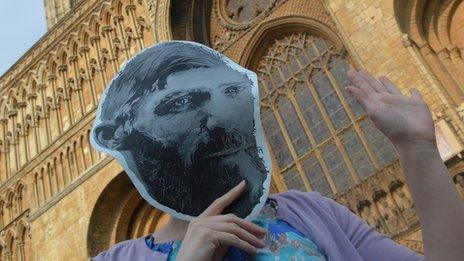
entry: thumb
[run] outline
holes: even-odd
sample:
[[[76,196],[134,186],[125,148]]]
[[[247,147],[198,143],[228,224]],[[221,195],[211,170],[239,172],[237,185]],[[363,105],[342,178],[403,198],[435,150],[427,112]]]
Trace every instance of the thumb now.
[[[414,88],[410,90],[411,96],[411,97],[415,99],[423,101],[421,100],[423,100],[422,96],[419,91],[415,88]]]

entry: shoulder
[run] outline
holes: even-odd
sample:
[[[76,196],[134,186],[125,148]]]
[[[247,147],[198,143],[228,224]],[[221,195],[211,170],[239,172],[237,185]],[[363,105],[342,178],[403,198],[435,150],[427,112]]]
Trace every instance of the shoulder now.
[[[351,213],[346,207],[338,203],[332,199],[323,196],[317,192],[305,192],[294,190],[290,190],[288,191],[272,195],[270,197],[277,200],[278,204],[282,206],[285,210],[293,212],[303,212],[307,214],[311,214],[325,217],[330,216],[332,219],[340,221],[341,220],[345,220]]]
[[[313,191],[309,192],[305,192],[297,190],[289,190],[287,191],[271,195],[271,197],[276,197],[292,199],[293,198],[305,198],[313,200],[317,200],[316,201],[323,197],[319,192]]]
[[[144,247],[148,249],[145,245],[144,237],[123,241],[114,245],[107,250],[100,253],[92,259],[96,261],[107,260],[128,260],[136,255],[141,256],[145,255]]]
[[[286,204],[296,204],[304,206],[313,207],[329,207],[334,204],[338,205],[338,203],[329,198],[323,196],[318,192],[313,191],[309,192],[304,192],[296,190],[290,190],[284,192],[272,195],[270,197],[282,202]]]

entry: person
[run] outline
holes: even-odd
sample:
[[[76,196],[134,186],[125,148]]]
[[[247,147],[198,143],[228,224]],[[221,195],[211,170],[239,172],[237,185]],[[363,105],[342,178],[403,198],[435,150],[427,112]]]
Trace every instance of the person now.
[[[269,175],[258,153],[259,149],[255,136],[255,123],[254,100],[251,81],[245,72],[232,68],[219,53],[204,46],[187,42],[174,41],[155,45],[144,50],[124,66],[107,89],[102,103],[99,118],[101,122],[96,125],[93,131],[96,143],[112,153],[122,155],[130,171],[134,172],[151,198],[162,205],[188,216],[197,216],[216,199],[241,181],[246,179],[248,187],[239,200],[229,207],[230,211],[240,217],[247,217],[263,197],[264,184]]]
[[[348,74],[352,84],[347,88],[355,97],[377,127],[390,139],[397,151],[417,210],[424,242],[424,256],[419,255],[378,233],[346,208],[316,192],[289,191],[269,196],[268,202],[254,222],[247,221],[232,214],[223,214],[224,210],[246,189],[246,183],[242,182],[234,188],[217,199],[205,210],[190,222],[172,218],[164,228],[148,236],[119,243],[95,257],[95,260],[243,260],[251,259],[262,260],[273,260],[277,257],[283,260],[425,260],[464,260],[464,227],[461,223],[464,218],[464,206],[439,155],[435,139],[434,124],[430,111],[417,90],[413,89],[410,97],[404,96],[396,86],[385,77],[375,78],[365,71],[350,70]]]

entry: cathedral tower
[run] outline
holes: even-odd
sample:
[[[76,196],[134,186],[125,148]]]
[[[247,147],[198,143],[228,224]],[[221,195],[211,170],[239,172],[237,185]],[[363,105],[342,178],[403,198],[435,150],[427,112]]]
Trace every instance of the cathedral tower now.
[[[47,29],[49,29],[54,25],[63,17],[64,17],[67,12],[72,9],[78,1],[79,0],[44,0],[45,11],[46,15]]]

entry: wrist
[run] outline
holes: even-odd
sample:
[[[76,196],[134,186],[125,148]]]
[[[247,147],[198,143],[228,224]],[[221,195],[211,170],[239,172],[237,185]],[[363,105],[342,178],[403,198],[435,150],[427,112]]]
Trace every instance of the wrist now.
[[[427,155],[435,154],[439,155],[438,150],[437,144],[435,139],[414,139],[416,140],[412,140],[397,142],[393,144],[400,156],[405,155],[414,155],[418,154],[422,155],[426,154]]]

